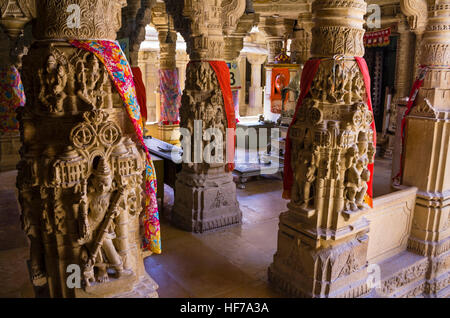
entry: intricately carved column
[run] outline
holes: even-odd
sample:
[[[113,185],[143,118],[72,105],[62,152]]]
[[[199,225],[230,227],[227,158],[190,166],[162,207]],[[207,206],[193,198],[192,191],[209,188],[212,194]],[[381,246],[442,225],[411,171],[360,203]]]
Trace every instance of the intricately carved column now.
[[[225,47],[222,30],[222,3],[228,3],[216,0],[165,0],[167,9],[174,19],[176,30],[182,34],[187,44],[187,51],[191,59],[186,71],[186,79],[180,112],[181,121],[180,126],[189,131],[191,138],[191,145],[185,143],[188,136],[183,136],[184,152],[186,158],[191,163],[183,162],[182,171],[178,174],[175,189],[175,202],[172,213],[172,221],[180,227],[188,231],[203,232],[229,225],[241,223],[242,215],[236,197],[236,186],[232,179],[232,175],[224,161],[226,157],[224,148],[218,147],[214,149],[216,160],[212,160],[208,163],[204,161],[205,152],[211,153],[211,141],[207,141],[202,137],[208,135],[206,129],[215,128],[214,138],[216,142],[223,141],[222,145],[226,145],[226,127],[228,126],[223,95],[216,74],[208,61],[223,61]]]
[[[282,18],[266,17],[261,17],[260,22],[259,29],[265,33],[267,41],[269,54],[268,59],[268,63],[273,63],[277,55],[281,53],[285,40],[290,37],[293,31],[295,20]]]
[[[400,15],[397,29],[398,33],[396,65],[394,89],[395,87],[395,93],[390,104],[387,127],[386,132],[383,128],[383,136],[381,136],[385,141],[382,152],[384,157],[391,158],[392,159],[396,143],[395,135],[397,128],[398,104],[404,104],[404,100],[408,98],[409,95],[414,74],[414,51],[413,34],[403,15]]]
[[[363,27],[367,4],[362,0],[339,1],[335,0],[317,0],[313,3],[312,58],[321,58],[320,66],[307,95],[290,130],[291,148],[291,165],[293,169],[293,185],[291,189],[291,200],[288,206],[289,210],[280,215],[277,252],[269,269],[269,279],[274,286],[293,296],[308,297],[357,297],[366,293],[368,232],[369,224],[364,215],[368,208],[364,201],[370,176],[368,164],[373,162],[375,149],[373,144],[374,138],[371,126],[373,115],[368,108],[363,77],[355,59],[364,55],[363,39],[364,31]],[[335,60],[336,54],[343,58]]]
[[[19,125],[16,118],[16,108],[24,105],[25,96],[24,96],[20,73],[22,62],[22,57],[27,54],[31,40],[31,34],[25,37],[24,30],[25,26],[36,15],[34,1],[0,0],[0,24],[5,32],[5,36],[2,40],[3,45],[0,49],[0,147],[0,171],[14,170],[20,159],[19,153],[20,145],[20,140]]]
[[[27,104],[19,116],[23,143],[17,181],[24,229],[30,240],[30,270],[33,284],[47,290],[50,297],[155,297],[157,286],[144,270],[139,220],[143,209],[143,175],[145,168],[145,153],[134,143],[137,139],[134,129],[121,100],[105,67],[97,57],[87,51],[76,48],[66,41],[70,39],[114,39],[121,24],[121,10],[126,1],[77,0],[80,11],[80,24],[78,28],[67,24],[72,0],[42,0],[37,2],[36,22],[33,29],[36,40],[23,62],[23,75]]]
[[[156,101],[157,103],[156,91],[159,84],[159,79],[154,75],[158,73],[159,65],[159,58],[158,60],[159,52],[155,49],[151,50],[141,50],[139,53],[139,64],[141,68],[143,75],[143,79],[146,90],[147,102],[147,106],[148,122],[155,122],[160,115],[160,112],[157,112],[156,107],[157,109]]]
[[[263,112],[263,89],[261,84],[262,64],[266,61],[267,57],[266,55],[252,54],[247,54],[247,59],[251,66],[251,85],[249,91],[249,108],[246,113],[259,114]]]
[[[179,76],[176,65],[177,32],[173,29],[174,25],[173,19],[166,13],[165,3],[159,3],[153,8],[152,15],[152,22],[155,26],[158,32],[158,36],[160,45],[160,70],[159,70],[161,98],[161,116],[158,128],[162,140],[172,144],[178,144],[180,136],[179,129],[179,111],[181,104],[181,92],[179,80]]]
[[[450,44],[450,0],[428,0],[427,4],[428,12],[428,22],[422,41],[421,65],[429,67],[423,85],[418,94],[415,105],[407,119],[406,140],[404,155],[404,166],[402,184],[419,188],[417,197],[411,234],[408,246],[410,250],[429,258],[429,264],[425,293],[432,297],[448,297],[450,293],[450,199],[450,149]]]
[[[241,15],[241,16],[236,25],[235,30],[231,32],[229,23],[224,23],[223,32],[224,30],[224,39],[225,45],[224,54],[225,60],[229,63],[234,63],[239,66],[237,60],[244,45],[244,37],[246,37],[251,30],[253,26],[257,24],[259,20],[259,15],[253,13],[249,13],[243,14],[244,11],[241,9],[234,14]],[[240,110],[240,100],[241,88],[238,88],[235,81],[234,82],[232,78],[232,87],[233,101],[235,109],[236,117],[239,118]]]
[[[299,16],[297,28],[293,30],[293,37],[291,45],[291,63],[297,64],[304,65],[310,56],[310,52],[312,39],[312,28],[313,26],[311,14],[302,14]]]

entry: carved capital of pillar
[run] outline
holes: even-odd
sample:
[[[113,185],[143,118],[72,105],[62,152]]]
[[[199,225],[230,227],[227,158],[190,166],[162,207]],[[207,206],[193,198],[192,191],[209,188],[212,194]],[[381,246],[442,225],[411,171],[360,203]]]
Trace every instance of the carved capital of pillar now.
[[[409,24],[411,28],[411,30],[416,31],[423,32],[426,26],[427,22],[427,0],[400,0],[400,7],[402,12],[407,18]]]
[[[292,35],[292,39],[290,51],[291,51],[291,63],[296,64],[304,65],[309,58],[311,54],[312,34],[312,29],[314,25],[312,19],[312,12],[304,12],[299,15],[297,22]]]
[[[259,15],[253,13],[251,14],[245,14],[241,16],[234,31],[229,35],[224,28],[224,32],[225,36],[224,38],[225,44],[225,48],[224,52],[225,56],[225,60],[229,61],[234,60],[238,57],[244,45],[244,39],[255,25],[257,24],[259,19]]]
[[[226,61],[230,61],[234,60],[238,57],[239,57],[240,53],[244,46],[243,39],[243,37],[226,37],[224,38],[225,46],[224,53],[224,57]]]
[[[449,27],[450,23],[450,0],[436,1],[429,0],[428,3],[428,21],[422,41],[422,49],[421,62],[423,65],[442,66],[449,67],[450,63],[450,31]]]
[[[105,39],[116,40],[117,32],[121,26],[122,12],[122,7],[126,5],[126,0],[114,0],[106,2],[101,0],[81,0],[77,2],[78,8],[73,6],[73,0],[48,0],[44,1],[37,1],[36,6],[36,15],[40,22],[34,26],[33,31],[35,38],[42,40],[45,39]],[[68,23],[69,16],[78,12],[79,7],[79,25],[72,25]]]
[[[311,45],[312,41],[312,35],[311,28],[307,29],[298,29],[294,30],[291,45],[291,57],[292,63],[300,64],[302,65],[306,63],[310,56]]]
[[[273,63],[277,55],[281,53],[285,39],[291,37],[293,30],[295,20],[282,18],[280,17],[276,18],[272,17],[260,17],[260,23],[258,27],[266,36],[269,54],[268,62]]]
[[[268,37],[266,38],[268,50],[268,63],[274,63],[275,61],[275,57],[280,54],[283,48],[285,39],[281,37]]]
[[[261,65],[266,61],[267,57],[266,55],[252,53],[248,53],[246,56],[248,61],[251,65],[255,65],[257,66]]]
[[[222,26],[222,2],[218,0],[198,0],[194,1],[188,0],[165,0],[167,11],[173,17],[176,31],[180,32],[187,44],[187,51],[191,60],[218,60],[223,59],[225,43],[224,45]]]
[[[222,23],[223,33],[227,36],[231,35],[236,29],[241,18],[245,11],[246,7],[246,0],[222,0],[221,4],[222,8]]]
[[[363,37],[365,32],[363,28],[364,22],[364,17],[367,7],[365,0],[351,0],[343,2],[339,0],[316,0],[313,4],[313,16],[314,26],[312,30],[313,39],[314,39],[311,52],[313,57],[330,57],[336,55],[357,56],[362,57],[364,53]]]

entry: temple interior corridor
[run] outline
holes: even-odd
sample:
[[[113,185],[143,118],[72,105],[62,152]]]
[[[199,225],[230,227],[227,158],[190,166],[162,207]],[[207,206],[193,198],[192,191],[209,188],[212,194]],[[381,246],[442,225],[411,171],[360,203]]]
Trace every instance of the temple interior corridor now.
[[[243,224],[204,234],[196,234],[183,231],[170,224],[170,212],[174,201],[173,191],[169,186],[165,186],[164,213],[161,218],[161,232],[164,237],[163,254],[145,258],[144,263],[147,271],[159,286],[159,296],[165,298],[217,297],[222,298],[252,298],[283,297],[284,295],[270,288],[267,278],[267,269],[271,262],[276,249],[279,214],[286,210],[287,201],[281,198],[282,184],[279,176],[264,176],[248,182],[246,189],[238,190],[237,195],[243,215]],[[15,186],[16,171],[0,173],[0,210],[8,212],[0,214],[0,279],[3,283],[0,292],[0,298],[34,297],[33,287],[29,280],[26,264],[29,254],[29,243],[20,226],[20,217]],[[374,183],[374,192],[376,197],[389,193],[390,189],[388,179],[391,169],[389,160],[378,158],[376,162],[377,176]]]
[[[0,0],[0,298],[148,298],[156,303],[158,298],[196,299],[213,298],[316,298],[450,298],[450,0]]]

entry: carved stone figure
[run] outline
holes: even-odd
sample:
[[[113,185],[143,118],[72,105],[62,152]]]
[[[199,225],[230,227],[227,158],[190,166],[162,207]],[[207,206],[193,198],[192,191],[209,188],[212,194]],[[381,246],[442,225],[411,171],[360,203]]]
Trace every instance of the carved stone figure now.
[[[47,60],[45,69],[40,69],[38,75],[39,73],[40,84],[41,86],[39,95],[39,99],[42,104],[48,112],[54,113],[58,113],[63,111],[63,106],[64,100],[66,96],[64,90],[67,84],[67,76],[65,68],[61,65],[59,65],[54,55],[50,55]]]

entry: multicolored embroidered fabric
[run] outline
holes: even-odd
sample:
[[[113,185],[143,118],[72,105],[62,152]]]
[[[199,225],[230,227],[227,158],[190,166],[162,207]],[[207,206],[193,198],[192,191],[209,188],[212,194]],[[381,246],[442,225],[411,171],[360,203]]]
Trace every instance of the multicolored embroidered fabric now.
[[[122,99],[143,148],[145,149],[147,157],[146,170],[146,184],[145,188],[146,194],[146,200],[144,222],[145,231],[143,247],[157,254],[161,253],[160,225],[156,194],[157,188],[155,169],[149,152],[144,142],[143,125],[140,109],[137,99],[135,86],[131,69],[125,55],[117,42],[104,40],[89,40],[83,41],[73,40],[69,43],[78,48],[83,49],[92,53],[104,64]]]
[[[16,108],[25,106],[25,97],[24,90],[19,71],[17,70],[15,66],[5,66],[0,68],[0,132],[4,133],[9,132],[18,131],[19,127],[19,124],[16,118]]]
[[[178,73],[176,69],[171,70],[159,70],[160,82],[160,87],[162,100],[161,117],[161,121],[165,124],[175,124],[179,123],[179,110],[181,102],[181,91],[178,78]]]

